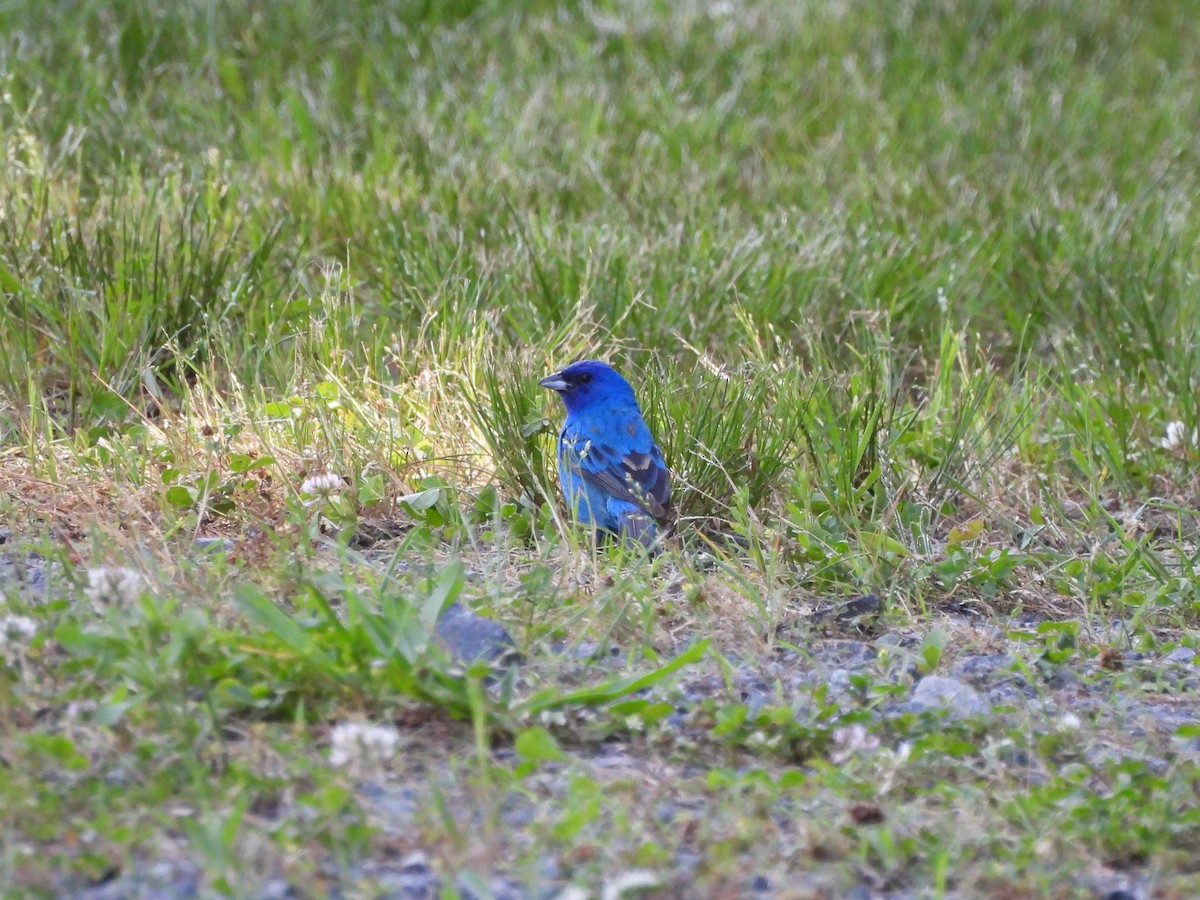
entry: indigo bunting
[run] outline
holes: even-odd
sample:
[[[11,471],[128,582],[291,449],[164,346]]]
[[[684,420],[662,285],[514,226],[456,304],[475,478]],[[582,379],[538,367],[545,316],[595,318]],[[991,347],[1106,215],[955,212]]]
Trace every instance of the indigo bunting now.
[[[573,363],[561,371],[543,378],[538,384],[557,392],[565,405],[566,419],[558,440],[558,461],[561,484],[569,506],[581,522],[620,536],[625,542],[637,542],[648,547],[653,543],[670,502],[670,481],[663,457],[644,420],[631,386],[616,370],[601,361],[587,360]]]

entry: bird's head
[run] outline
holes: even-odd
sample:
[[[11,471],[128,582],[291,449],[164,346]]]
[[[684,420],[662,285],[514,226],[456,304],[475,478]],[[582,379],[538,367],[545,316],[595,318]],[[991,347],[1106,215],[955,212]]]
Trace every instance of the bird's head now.
[[[562,370],[540,380],[539,384],[560,394],[568,413],[580,411],[596,405],[631,405],[637,407],[635,395],[629,383],[614,369],[605,363],[594,360],[586,360],[573,363]]]

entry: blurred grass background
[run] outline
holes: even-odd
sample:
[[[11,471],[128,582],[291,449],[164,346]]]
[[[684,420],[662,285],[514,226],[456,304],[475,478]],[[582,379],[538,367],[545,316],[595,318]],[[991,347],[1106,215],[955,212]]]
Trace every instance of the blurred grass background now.
[[[387,372],[389,342],[432,328],[444,338],[404,347],[399,369],[444,368],[479,329],[501,344],[555,351],[582,333],[590,350],[689,368],[698,355],[736,365],[767,340],[765,355],[807,357],[815,345],[845,364],[855,323],[875,323],[882,350],[909,365],[936,353],[945,324],[977,336],[1000,366],[1031,350],[1065,374],[1084,364],[1137,387],[1151,383],[1194,414],[1198,138],[1196,4],[1033,2],[782,3],[300,2],[256,7],[198,2],[62,2],[8,2],[0,9],[1,137],[6,175],[0,187],[1,387],[13,407],[47,397],[78,426],[113,408],[101,383],[125,397],[153,372],[178,384],[188,366],[212,360],[244,381],[283,389],[296,371],[297,334],[323,328],[343,332],[348,366]]]

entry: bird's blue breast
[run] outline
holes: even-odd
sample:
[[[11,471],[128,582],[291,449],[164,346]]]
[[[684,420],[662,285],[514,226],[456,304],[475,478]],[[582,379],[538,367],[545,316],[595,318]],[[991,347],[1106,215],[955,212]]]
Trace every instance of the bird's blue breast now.
[[[649,546],[656,536],[655,515],[661,515],[669,499],[669,483],[661,455],[635,401],[631,398],[618,398],[606,403],[591,402],[575,408],[568,406],[568,414],[559,438],[558,457],[560,479],[568,505],[580,522]]]
[[[618,527],[617,517],[609,510],[609,495],[585,481],[566,460],[566,455],[569,451],[560,447],[559,470],[564,493],[578,520],[583,523],[611,531],[616,531]]]
[[[560,479],[568,503],[581,523],[614,532],[620,531],[622,517],[639,512],[638,506],[613,496],[584,478],[579,469],[596,472],[618,463],[626,452],[653,447],[653,440],[647,427],[635,408],[632,413],[628,410],[610,410],[606,412],[569,416],[560,434],[558,458]]]

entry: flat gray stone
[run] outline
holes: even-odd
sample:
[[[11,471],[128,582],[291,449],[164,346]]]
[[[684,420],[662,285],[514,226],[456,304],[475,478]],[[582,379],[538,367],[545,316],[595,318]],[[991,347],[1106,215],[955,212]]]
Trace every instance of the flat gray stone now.
[[[935,709],[943,709],[956,717],[966,717],[984,715],[989,712],[989,706],[975,689],[965,682],[952,678],[934,675],[927,675],[919,681],[914,690],[911,702],[916,710]]]
[[[516,660],[515,643],[504,627],[498,623],[475,613],[456,601],[446,609],[437,625],[437,636],[442,644],[459,663],[468,664],[480,660],[495,662],[503,658]]]

